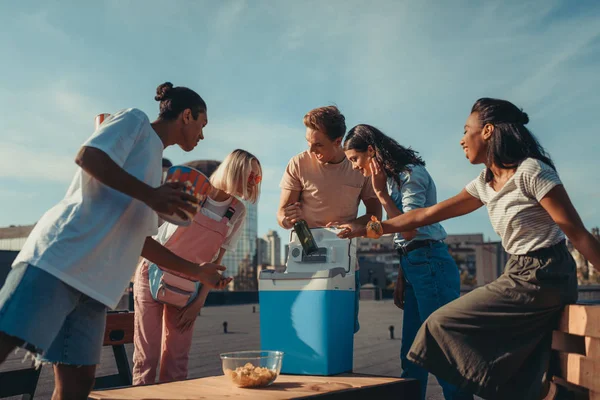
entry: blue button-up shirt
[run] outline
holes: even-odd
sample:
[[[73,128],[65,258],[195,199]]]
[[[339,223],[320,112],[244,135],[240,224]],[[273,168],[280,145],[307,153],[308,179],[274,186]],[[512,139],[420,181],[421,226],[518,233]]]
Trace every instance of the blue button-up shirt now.
[[[418,165],[409,165],[411,172],[404,172],[400,174],[401,187],[391,178],[388,179],[388,188],[391,198],[402,213],[419,208],[429,207],[437,203],[437,196],[435,183],[427,171],[425,167]],[[443,227],[438,223],[434,223],[417,229],[417,236],[412,240],[444,240],[447,235]],[[399,234],[396,234],[394,239],[395,245],[403,245],[408,242]]]

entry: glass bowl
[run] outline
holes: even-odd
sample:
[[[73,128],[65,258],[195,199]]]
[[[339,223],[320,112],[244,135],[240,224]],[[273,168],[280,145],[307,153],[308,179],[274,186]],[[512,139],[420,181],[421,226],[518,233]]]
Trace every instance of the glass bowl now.
[[[225,375],[230,378],[231,382],[239,387],[248,388],[252,388],[265,387],[271,385],[276,379],[280,373],[282,362],[283,352],[277,351],[242,351],[225,353],[220,355],[222,362],[222,368]]]

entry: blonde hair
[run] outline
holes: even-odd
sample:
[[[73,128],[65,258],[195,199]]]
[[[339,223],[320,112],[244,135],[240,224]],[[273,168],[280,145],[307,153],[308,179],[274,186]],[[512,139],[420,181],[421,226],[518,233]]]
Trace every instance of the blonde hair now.
[[[244,150],[236,149],[225,158],[210,177],[211,184],[216,188],[235,196],[239,196],[243,199],[255,204],[258,200],[260,192],[260,183],[253,185],[251,191],[248,190],[248,180],[252,171],[252,161],[256,161],[259,168],[259,175],[262,176],[262,168],[258,159],[252,154]],[[242,191],[240,194],[238,188],[242,181]]]

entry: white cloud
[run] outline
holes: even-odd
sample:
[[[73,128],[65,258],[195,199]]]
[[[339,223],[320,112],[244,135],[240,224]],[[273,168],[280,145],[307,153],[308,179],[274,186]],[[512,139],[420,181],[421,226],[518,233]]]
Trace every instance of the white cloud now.
[[[39,149],[32,149],[24,146],[9,144],[3,144],[0,148],[0,177],[21,180],[38,180],[58,182],[69,182],[72,178],[76,169],[76,165],[74,162],[74,157],[71,157],[44,152]]]
[[[136,51],[173,56],[185,53],[183,66],[175,63],[165,71],[177,81],[197,81],[211,108],[206,141],[194,152],[186,155],[178,149],[168,149],[165,155],[177,162],[200,157],[221,159],[234,148],[244,148],[256,154],[263,164],[265,179],[259,212],[266,217],[278,203],[278,182],[288,159],[305,148],[301,114],[312,107],[335,101],[346,115],[349,127],[356,123],[373,123],[402,143],[413,147],[423,155],[440,193],[453,195],[478,174],[480,167],[470,166],[457,145],[471,104],[481,96],[505,97],[529,112],[532,128],[559,163],[559,169],[575,202],[592,221],[600,221],[593,199],[599,182],[592,172],[599,168],[595,152],[589,150],[600,146],[595,117],[600,80],[598,5],[577,8],[569,1],[487,2],[396,2],[332,1],[277,2],[269,1],[175,2],[167,7],[161,2],[111,1],[103,3],[109,12],[111,31],[147,38],[147,43],[136,41]],[[12,95],[0,97],[0,109],[16,111],[0,118],[0,136],[25,160],[47,156],[69,165],[80,143],[91,133],[94,115],[109,109],[104,102],[115,102],[104,93],[97,98],[78,87],[88,72],[78,75],[73,61],[83,48],[81,41],[93,38],[90,33],[69,31],[69,24],[56,24],[55,15],[42,10],[24,17],[22,34],[7,46],[14,56],[18,50],[42,65],[47,60],[31,56],[26,32],[38,25],[49,43],[56,42],[60,51],[70,55],[67,73],[39,70],[46,80],[58,82],[13,90],[7,82],[0,87]],[[134,82],[116,73],[100,59],[93,65],[126,90],[163,74],[165,63],[157,65],[133,58],[124,60],[124,68],[141,71]],[[2,64],[0,71],[11,77],[11,70]],[[273,219],[263,219],[266,230]],[[59,167],[54,176],[69,168]]]
[[[48,9],[36,9],[36,11],[32,13],[21,13],[15,20],[17,26],[18,26],[22,29],[31,29],[36,31],[40,38],[43,38],[43,40],[63,44],[71,42],[72,38],[66,33],[54,24],[50,22],[49,17]]]

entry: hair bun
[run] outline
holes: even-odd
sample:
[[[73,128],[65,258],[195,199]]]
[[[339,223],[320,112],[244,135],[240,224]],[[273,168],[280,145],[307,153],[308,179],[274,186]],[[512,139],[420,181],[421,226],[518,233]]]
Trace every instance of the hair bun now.
[[[173,84],[169,82],[165,82],[157,87],[155,99],[157,101],[162,101],[169,98],[169,93],[173,88]]]
[[[521,125],[526,125],[529,121],[529,119],[528,114],[522,111],[521,110],[521,114],[519,118],[519,123],[523,124]]]

